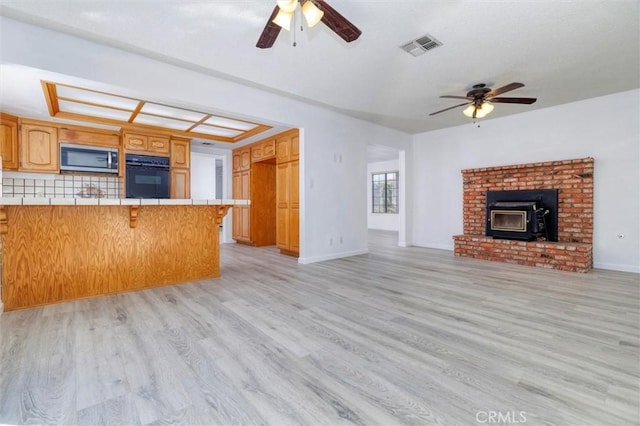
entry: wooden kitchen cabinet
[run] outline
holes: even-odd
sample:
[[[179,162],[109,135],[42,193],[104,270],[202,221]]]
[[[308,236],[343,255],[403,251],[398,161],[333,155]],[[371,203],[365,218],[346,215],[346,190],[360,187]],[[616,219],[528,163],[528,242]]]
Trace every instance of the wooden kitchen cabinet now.
[[[286,132],[278,136],[275,141],[276,157],[278,163],[299,160],[299,133],[297,129]]]
[[[232,237],[238,242],[249,244],[253,244],[251,237],[251,206],[233,206],[233,222]],[[251,170],[237,172],[233,173],[232,181],[233,199],[250,199],[251,195]]]
[[[232,155],[233,173],[233,198],[251,200],[250,206],[235,206],[233,210],[233,238],[239,242],[258,246],[275,244],[283,254],[298,256],[299,250],[299,214],[298,177],[299,173],[298,158],[298,130],[294,129],[235,150]]]
[[[250,170],[233,173],[233,199],[251,199],[251,204],[247,206],[233,206],[233,238],[238,242],[258,246],[274,245],[276,241],[276,222],[275,183],[276,176],[275,163],[254,163]]]
[[[119,148],[120,142],[120,134],[116,131],[109,131],[100,129],[84,128],[77,126],[70,127],[72,126],[64,125],[67,127],[59,127],[59,142],[84,145]]]
[[[19,146],[20,160],[19,171],[58,173],[59,167],[58,128],[24,120],[20,124],[20,141]]]
[[[170,142],[170,198],[181,198],[186,199],[191,197],[190,192],[190,139],[178,138],[172,138]]]
[[[170,197],[180,199],[186,199],[190,198],[190,169],[184,169],[176,168],[170,170]]]
[[[124,138],[124,148],[128,151],[146,151],[148,143],[148,137],[144,135],[125,133]]]
[[[7,114],[0,113],[0,147],[2,158],[2,168],[6,170],[17,170],[19,165],[18,150],[18,117]]]
[[[276,181],[277,195],[276,245],[283,254],[299,256],[299,133],[297,128],[276,136],[277,177]]]
[[[251,146],[251,161],[254,162],[263,161],[275,158],[275,139],[267,140]]]
[[[277,220],[276,233],[276,246],[280,249],[281,253],[295,256],[299,256],[299,161],[292,161],[288,162],[277,164],[276,201],[277,210],[276,213]]]
[[[124,133],[124,147],[126,151],[132,152],[136,152],[143,154],[161,156],[169,156],[170,152],[170,140],[167,136],[148,135],[136,133]]]
[[[251,146],[247,146],[233,150],[232,168],[233,172],[249,170],[251,166]]]
[[[170,162],[170,166],[180,168],[190,168],[190,139],[175,138],[171,138]]]
[[[148,136],[148,152],[161,155],[166,155],[170,153],[170,141],[168,138],[159,136]]]

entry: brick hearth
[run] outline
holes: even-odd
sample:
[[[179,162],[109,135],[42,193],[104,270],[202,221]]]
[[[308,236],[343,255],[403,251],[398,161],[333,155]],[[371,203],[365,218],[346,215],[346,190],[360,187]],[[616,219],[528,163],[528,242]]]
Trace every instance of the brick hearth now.
[[[593,182],[594,162],[593,158],[580,159],[463,170],[463,235],[454,236],[454,255],[474,258],[581,272],[586,272],[592,268],[593,204]],[[530,190],[533,189],[558,189],[558,242],[538,241],[528,242],[494,239],[484,236],[486,216],[486,191],[513,190]]]

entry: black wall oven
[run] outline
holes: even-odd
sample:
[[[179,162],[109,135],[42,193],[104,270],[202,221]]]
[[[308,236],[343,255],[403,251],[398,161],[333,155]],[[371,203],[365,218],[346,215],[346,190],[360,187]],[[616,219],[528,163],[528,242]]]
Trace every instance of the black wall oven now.
[[[156,198],[161,199],[170,197],[169,170],[169,157],[161,157],[132,154],[126,154],[126,198]]]

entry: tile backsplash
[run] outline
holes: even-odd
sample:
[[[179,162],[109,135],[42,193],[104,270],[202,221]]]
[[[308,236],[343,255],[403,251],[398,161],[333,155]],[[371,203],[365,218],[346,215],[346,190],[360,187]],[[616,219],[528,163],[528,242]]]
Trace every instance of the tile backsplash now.
[[[122,178],[114,177],[78,176],[74,175],[52,175],[45,179],[31,178],[31,173],[29,178],[6,177],[6,173],[2,180],[2,197],[36,197],[59,198],[124,198],[123,189]]]

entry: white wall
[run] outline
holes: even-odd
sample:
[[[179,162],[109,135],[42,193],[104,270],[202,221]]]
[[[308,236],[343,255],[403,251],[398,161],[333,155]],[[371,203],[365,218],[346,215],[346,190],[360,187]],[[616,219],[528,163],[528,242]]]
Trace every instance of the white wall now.
[[[386,145],[391,141],[411,153],[411,136],[407,134],[348,117],[325,109],[271,93],[127,52],[6,18],[0,16],[0,38],[12,41],[1,45],[0,58],[1,63],[17,64],[59,73],[59,82],[66,82],[64,76],[72,76],[93,82],[92,86],[109,91],[122,92],[148,100],[175,104],[183,107],[245,117],[268,123],[275,123],[301,128],[301,155],[300,180],[301,206],[301,235],[300,262],[304,263],[367,252],[366,212],[362,207],[366,202],[366,185],[363,177],[366,172],[366,143]]]
[[[196,199],[210,199],[215,198],[215,163],[216,159],[221,159],[223,164],[223,192],[220,196],[224,199],[232,199],[232,193],[231,150],[192,145],[191,158],[191,198]],[[234,243],[232,236],[232,214],[228,213],[224,218],[222,224],[221,243]]]
[[[640,89],[582,101],[482,122],[479,128],[470,123],[459,127],[424,133],[414,137],[414,163],[422,165],[414,171],[414,226],[413,243],[420,246],[453,249],[452,235],[462,234],[462,169],[590,157],[595,158],[594,185],[594,265],[599,268],[640,272]],[[618,238],[618,234],[625,234],[623,239]],[[511,108],[507,105],[495,108]]]
[[[399,171],[399,160],[392,160],[388,161],[369,163],[367,166],[367,224],[369,229],[396,231],[399,231],[399,214],[392,214],[372,213],[372,173]]]
[[[216,156],[209,154],[196,152],[192,152],[191,157],[190,170],[191,198],[196,199],[215,199],[216,197],[215,191],[216,185],[216,172],[215,168]]]

